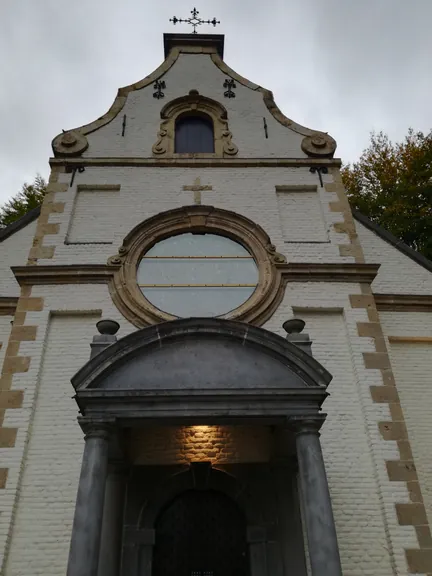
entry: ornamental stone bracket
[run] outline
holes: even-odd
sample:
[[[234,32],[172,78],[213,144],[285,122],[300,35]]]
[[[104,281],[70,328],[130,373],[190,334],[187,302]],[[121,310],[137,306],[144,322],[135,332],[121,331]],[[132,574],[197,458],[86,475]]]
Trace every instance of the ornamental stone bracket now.
[[[157,157],[165,157],[169,158],[189,156],[198,157],[217,157],[222,158],[235,156],[238,152],[238,148],[232,141],[232,134],[229,129],[228,122],[228,116],[225,107],[218,102],[209,98],[203,96],[196,90],[190,90],[188,95],[178,98],[166,104],[161,111],[161,122],[156,141],[152,148],[153,155]],[[204,114],[210,117],[213,123],[214,133],[215,153],[180,154],[176,154],[174,149],[175,133],[175,125],[178,118],[185,114]]]

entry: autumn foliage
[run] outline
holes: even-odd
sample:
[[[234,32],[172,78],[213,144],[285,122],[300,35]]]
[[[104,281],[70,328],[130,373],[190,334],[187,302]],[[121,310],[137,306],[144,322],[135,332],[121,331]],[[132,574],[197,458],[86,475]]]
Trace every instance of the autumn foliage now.
[[[351,205],[367,217],[395,235],[409,246],[432,259],[432,132],[428,134],[411,130],[402,142],[392,143],[385,133],[372,134],[369,146],[364,150],[359,161],[342,167],[342,176]]]

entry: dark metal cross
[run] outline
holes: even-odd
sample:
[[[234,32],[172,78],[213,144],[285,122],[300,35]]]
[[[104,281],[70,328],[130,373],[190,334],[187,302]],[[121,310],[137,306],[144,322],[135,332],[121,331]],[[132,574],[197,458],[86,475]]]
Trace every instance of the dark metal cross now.
[[[219,25],[221,21],[217,21],[215,17],[211,20],[204,20],[198,17],[199,11],[196,10],[195,8],[191,11],[192,17],[185,19],[180,19],[175,16],[169,20],[175,25],[179,22],[181,23],[184,22],[193,25],[193,34],[197,34],[196,27],[205,23],[207,24],[211,24],[215,27],[218,23]]]

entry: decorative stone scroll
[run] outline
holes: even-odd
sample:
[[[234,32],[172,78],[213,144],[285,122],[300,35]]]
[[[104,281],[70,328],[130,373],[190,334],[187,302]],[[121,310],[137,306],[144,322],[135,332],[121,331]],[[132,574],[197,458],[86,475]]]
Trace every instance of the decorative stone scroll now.
[[[78,156],[84,152],[89,146],[86,136],[76,131],[68,131],[58,135],[52,142],[53,151],[56,156]]]
[[[325,133],[318,132],[306,137],[302,140],[301,147],[304,152],[310,156],[317,157],[332,157],[335,151],[337,146],[336,142],[332,137]]]
[[[229,129],[227,111],[219,102],[203,96],[196,90],[191,90],[188,95],[176,99],[166,104],[161,111],[161,122],[156,141],[152,148],[153,155],[157,157],[164,157],[168,158],[189,156],[198,157],[230,157],[235,156],[238,152],[238,148],[232,141],[232,135]],[[205,114],[213,120],[215,153],[176,154],[174,149],[175,131],[175,126],[177,118],[182,115],[187,113],[196,114]]]
[[[260,324],[266,320],[269,312],[283,294],[283,282],[280,267],[286,261],[285,257],[277,252],[269,237],[261,227],[241,215],[211,206],[194,205],[183,207],[159,214],[139,224],[127,235],[117,253],[108,259],[108,265],[116,268],[110,281],[110,291],[113,301],[124,317],[137,327],[142,327],[159,322],[176,319],[175,317],[154,307],[143,295],[137,283],[137,268],[144,254],[159,241],[170,236],[191,232],[204,232],[223,235],[243,245],[254,258],[258,269],[258,285],[251,297],[240,306],[223,317],[251,323]]]

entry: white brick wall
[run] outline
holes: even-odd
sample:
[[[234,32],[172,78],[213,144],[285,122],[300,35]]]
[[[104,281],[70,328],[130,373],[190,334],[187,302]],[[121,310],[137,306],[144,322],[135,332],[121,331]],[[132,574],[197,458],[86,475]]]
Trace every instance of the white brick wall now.
[[[402,406],[421,487],[429,523],[432,524],[432,461],[431,457],[432,435],[431,417],[430,413],[432,405],[432,387],[431,383],[432,365],[432,343],[408,342],[391,342],[389,347],[396,383]],[[432,337],[432,313],[416,312],[381,312],[380,316],[385,336],[414,337]]]
[[[388,554],[382,554],[387,544],[385,535],[379,491],[376,479],[373,457],[365,424],[362,395],[358,388],[353,368],[347,330],[342,314],[329,314],[303,313],[302,318],[307,322],[307,329],[314,342],[313,347],[314,356],[333,374],[333,379],[329,387],[330,397],[326,400],[324,409],[328,414],[321,437],[333,506],[344,575],[369,574],[388,576],[391,572]]]
[[[374,292],[379,293],[414,294],[432,294],[432,273],[427,270],[418,264],[358,222],[356,220],[356,227],[366,260],[368,262],[381,264],[381,268],[372,286]]]
[[[67,243],[112,243],[112,232],[117,223],[118,213],[117,209],[121,204],[122,200],[119,189],[106,190],[94,188],[92,189],[81,189],[78,187],[75,197],[74,205],[70,219],[68,232],[66,238]]]
[[[432,436],[431,416],[432,396],[431,376],[432,372],[432,343],[397,343],[393,342],[390,346],[391,358],[398,391],[404,414],[406,424],[426,510],[430,524],[432,524],[432,460],[431,456]]]
[[[312,214],[307,210],[293,214],[286,212],[284,226],[288,229],[294,221],[297,229],[310,230],[322,229],[324,224],[330,241],[320,244],[313,242],[284,242],[276,192],[276,185],[302,184],[316,186],[318,178],[306,168],[243,168],[233,169],[211,168],[200,169],[190,168],[123,168],[119,167],[93,168],[88,167],[83,174],[76,173],[74,185],[65,192],[56,194],[56,201],[66,203],[64,212],[51,214],[49,222],[60,223],[60,234],[45,236],[44,245],[56,245],[54,259],[39,260],[41,264],[103,263],[115,252],[125,236],[134,226],[157,213],[193,203],[193,191],[182,191],[183,185],[191,185],[198,176],[203,184],[210,184],[213,189],[202,193],[202,203],[241,213],[263,227],[279,251],[287,256],[289,261],[317,262],[353,262],[352,257],[340,257],[338,245],[349,242],[347,236],[333,231],[332,224],[342,220],[342,214],[329,210],[329,202],[338,200],[336,194],[319,187],[317,191],[322,211]],[[112,241],[113,245],[76,246],[64,244],[75,202],[77,185],[90,186],[97,183],[121,185],[121,191],[112,202],[116,217],[114,227],[111,218],[103,212],[90,214],[81,211],[74,217],[74,224],[84,230],[91,218],[92,234]],[[60,182],[70,182],[70,174],[60,174]],[[324,175],[325,181],[331,182],[331,175]]]
[[[239,148],[238,157],[307,157],[301,149],[301,142],[304,136],[282,126],[270,113],[264,103],[262,94],[242,85],[237,82],[236,97],[231,99],[225,98],[223,84],[227,76],[220,71],[212,61],[209,55],[181,54],[177,61],[163,77],[166,84],[165,97],[159,100],[153,97],[153,83],[142,89],[129,93],[125,106],[113,121],[94,132],[88,135],[89,147],[83,156],[93,157],[102,156],[123,157],[152,157],[152,144],[157,141],[157,135],[160,125],[160,111],[166,103],[176,98],[187,95],[191,89],[197,89],[201,95],[217,100],[227,108],[229,127],[233,135],[233,141]],[[125,113],[127,117],[125,136],[121,137],[123,117]],[[265,118],[268,126],[268,138],[265,137],[263,118]]]
[[[7,238],[2,242],[0,242],[0,296],[18,296],[20,292],[19,286],[11,270],[11,266],[21,266],[27,263],[28,254],[32,244],[36,227],[36,221],[33,221],[23,228]]]
[[[0,459],[2,466],[9,469],[8,479],[5,490],[0,490],[0,564],[2,564],[14,508],[23,498],[25,502],[34,502],[29,507],[37,510],[38,493],[21,475],[23,465],[25,470],[27,466],[29,431],[32,439],[30,443],[40,459],[43,453],[51,463],[49,452],[44,452],[45,443],[44,434],[54,439],[59,436],[62,443],[71,430],[54,418],[52,427],[46,426],[47,422],[41,424],[42,428],[34,441],[33,436],[37,431],[31,420],[37,413],[60,412],[75,422],[77,415],[76,405],[70,400],[73,390],[70,379],[77,369],[89,359],[91,338],[97,333],[95,323],[100,316],[113,318],[121,323],[119,338],[136,329],[124,319],[112,303],[107,285],[63,285],[59,286],[34,286],[32,296],[44,297],[46,308],[41,312],[27,312],[25,325],[38,325],[36,341],[21,342],[20,354],[32,356],[29,372],[15,374],[12,389],[25,391],[22,409],[6,410],[4,423],[5,427],[19,427],[17,441],[13,448],[0,449]],[[44,350],[57,350],[55,343],[58,331],[63,332],[58,337],[59,345],[62,352],[61,361],[55,375],[47,381],[43,373]],[[26,538],[21,537],[21,528],[15,528],[11,544],[11,554],[18,559],[26,546],[33,546],[33,539],[37,534],[33,525],[29,525],[32,531],[26,533]],[[3,565],[5,575],[17,574],[29,576],[34,574],[32,563],[27,562],[27,568],[17,561],[20,567],[8,563],[8,569]],[[50,311],[73,315],[79,314],[79,318],[56,318],[55,333],[48,333]],[[66,516],[72,513],[68,506],[73,506],[77,487],[75,481],[70,487],[72,497],[65,497],[66,504],[59,504]],[[44,464],[41,458],[39,468],[35,472],[36,483],[41,482]],[[47,564],[54,560],[42,550],[41,555]],[[45,391],[44,396],[37,396],[40,389]],[[67,330],[68,320],[70,320],[71,334]],[[55,400],[50,404],[51,392]],[[90,317],[84,313],[93,311]],[[36,401],[39,405],[35,413]],[[82,333],[79,326],[82,321]],[[55,483],[55,476],[50,479]],[[26,507],[22,505],[23,513]],[[53,573],[59,574],[61,570]]]
[[[322,207],[319,194],[316,190],[297,191],[294,189],[285,189],[276,191],[279,214],[284,242],[329,242],[326,230],[326,223],[323,216],[323,207]],[[309,224],[305,225],[305,214],[307,214],[309,219]],[[324,209],[328,213],[328,202]]]
[[[288,283],[284,300],[274,315],[264,327],[284,336],[282,323],[295,313],[306,320],[305,332],[309,333],[314,343],[312,347],[314,355],[334,376],[329,388],[330,396],[324,404],[324,411],[329,413],[323,432],[323,446],[338,531],[344,529],[338,541],[342,548],[348,547],[353,558],[351,563],[345,558],[345,574],[379,573],[365,558],[357,564],[359,557],[369,555],[371,550],[362,544],[362,539],[369,531],[379,533],[381,525],[382,533],[380,544],[372,554],[380,552],[386,559],[381,567],[382,574],[390,574],[389,555],[393,560],[397,576],[407,574],[404,548],[419,547],[413,527],[398,525],[394,503],[409,503],[409,497],[405,482],[389,482],[385,460],[399,460],[399,453],[396,442],[382,440],[377,422],[391,420],[388,404],[373,403],[369,389],[371,385],[382,385],[382,379],[379,371],[364,368],[363,353],[375,351],[372,339],[358,336],[357,322],[368,322],[366,309],[351,309],[349,303],[349,294],[361,292],[355,284],[333,283]],[[356,490],[364,492],[364,498],[353,516],[362,528],[362,536],[344,514],[354,505]],[[359,471],[354,463],[343,470],[344,462],[350,461],[352,456],[363,464]],[[376,507],[372,516],[368,516],[371,512],[366,503],[370,496]],[[341,308],[341,316],[325,312],[330,308]],[[323,308],[323,312],[307,312],[308,308]],[[357,544],[351,539],[350,531],[357,536]],[[363,513],[369,517],[360,520]],[[383,550],[388,550],[389,556],[384,555]]]
[[[53,576],[65,574],[83,446],[83,435],[76,421],[77,407],[72,398],[73,389],[68,377],[81,367],[83,358],[88,358],[89,350],[88,344],[94,333],[97,316],[66,316],[51,317],[46,338],[35,405],[31,437],[26,450],[26,461],[21,483],[21,490],[12,537],[12,544],[6,568],[8,576],[27,574]],[[69,371],[63,370],[66,363]]]
[[[11,326],[12,316],[0,316],[0,367],[2,366],[4,357],[8,342],[9,336],[11,330]]]

